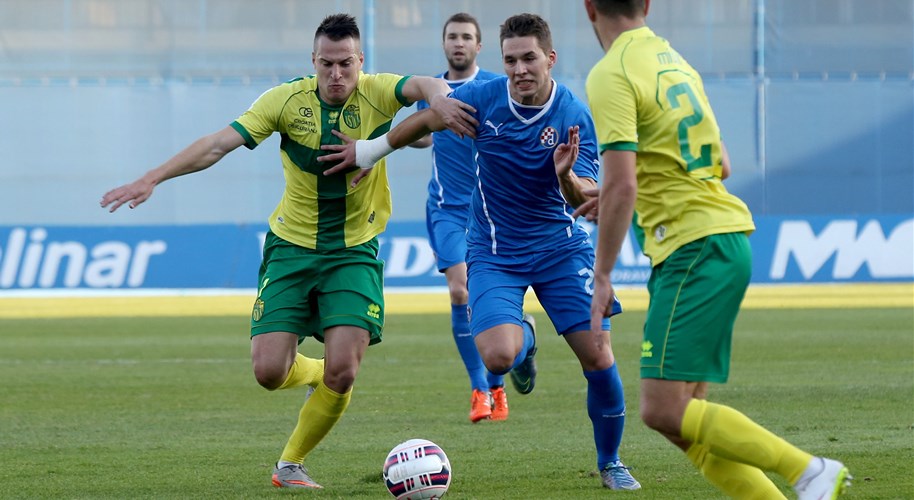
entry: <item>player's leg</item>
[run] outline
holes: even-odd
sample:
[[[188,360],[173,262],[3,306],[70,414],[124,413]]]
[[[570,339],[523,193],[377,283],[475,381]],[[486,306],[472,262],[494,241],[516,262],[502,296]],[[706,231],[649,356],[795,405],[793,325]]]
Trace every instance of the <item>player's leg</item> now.
[[[723,492],[732,498],[751,500],[783,499],[785,497],[764,472],[757,468],[744,464],[725,459],[711,453],[708,446],[689,443],[685,450],[687,457],[706,479]],[[696,399],[707,400],[708,384],[704,382],[694,383],[691,392],[691,397]]]
[[[792,484],[801,484],[803,475],[813,464],[813,457],[760,426],[735,409],[696,398],[696,380],[724,383],[728,376],[732,330],[742,297],[749,280],[751,255],[746,237],[742,233],[711,236],[683,246],[653,270],[649,286],[651,302],[646,323],[641,368],[641,420],[687,451],[692,448],[694,464],[703,452],[691,446],[707,447],[707,452],[721,459],[744,464],[750,468],[730,468],[727,473],[741,475],[737,481],[752,484],[746,488],[758,490],[773,487],[764,475],[756,472],[752,468],[779,473]],[[842,465],[835,482],[843,482],[846,471]]]
[[[315,386],[323,376],[323,361],[305,357],[297,352],[298,343],[312,330],[306,327],[313,320],[307,298],[310,292],[309,283],[316,283],[316,273],[319,269],[318,263],[308,254],[307,250],[284,241],[270,232],[265,240],[263,261],[258,282],[258,293],[252,313],[251,326],[251,353],[253,370],[258,383],[269,390],[290,388],[304,385]],[[280,459],[273,471],[272,482],[276,487],[321,488],[310,477],[299,462],[284,461]]]
[[[622,383],[615,361],[610,340],[610,323],[608,318],[603,321],[603,331],[595,333],[590,329],[590,304],[592,291],[589,287],[589,278],[592,274],[593,250],[588,246],[579,246],[569,250],[561,250],[537,263],[538,272],[534,289],[540,301],[556,328],[579,360],[587,385],[587,411],[592,423],[597,456],[597,464],[605,486],[609,488],[631,490],[640,488],[640,484],[634,479],[620,460],[619,449],[623,434],[626,408]],[[615,309],[621,312],[621,305]]]
[[[521,325],[525,324],[522,309],[524,295],[529,283],[526,276],[505,271],[492,263],[471,261],[468,269],[469,291],[469,300],[471,311],[471,327],[478,350],[487,369],[495,374],[503,375],[526,361],[528,353],[535,349],[533,334],[528,325],[526,329]]]
[[[444,271],[447,281],[451,305],[451,322],[454,341],[470,381],[471,389],[471,408],[469,414],[470,421],[474,423],[490,418],[492,413],[492,405],[490,389],[487,377],[487,371],[477,349],[472,335],[470,331],[467,300],[468,296],[466,280],[466,264],[461,262],[449,267]]]
[[[314,283],[317,269],[301,248],[286,242],[269,232],[265,240],[263,260],[259,271],[258,290],[251,317],[251,356],[254,375],[259,384],[269,390],[294,388],[303,385],[315,386],[323,374],[323,361],[305,357],[297,352],[297,346],[308,333],[302,328],[309,320],[309,310],[306,297],[310,288],[299,288],[299,284]]]
[[[453,338],[467,373],[471,387],[471,405],[469,420],[474,423],[491,418],[493,411],[493,397],[491,393],[490,380],[491,374],[486,370],[475,344],[469,325],[466,254],[466,211],[445,210],[433,205],[427,205],[426,222],[430,245],[436,256],[438,269],[445,274],[451,305],[451,321]],[[507,407],[505,402],[504,409],[499,415],[499,419],[507,418]],[[495,386],[501,385],[500,376],[496,376]]]
[[[689,402],[703,400],[705,383],[652,379],[641,379],[641,410],[642,418],[648,426],[657,431],[685,452],[688,458],[710,483],[732,498],[759,499],[770,499],[784,498],[779,490],[760,468],[714,453],[709,445],[704,443],[695,443],[685,438],[679,430],[682,426],[682,417]]]
[[[282,462],[302,463],[307,456],[331,430],[342,416],[348,406],[351,396],[351,389],[370,339],[369,333],[365,329],[351,326],[336,326],[325,330],[325,364],[324,379],[318,384],[313,393],[302,406],[297,425],[287,443],[282,455]]]
[[[381,341],[381,330],[384,320],[382,284],[383,265],[377,258],[377,242],[373,241],[363,245],[330,254],[323,254],[316,258],[323,272],[321,281],[312,296],[314,302],[308,304],[308,310],[313,311],[306,326],[313,336],[325,344],[325,354],[323,378],[301,408],[297,424],[284,449],[277,471],[290,467],[302,472],[300,464],[337,423],[348,406],[354,381],[367,345]],[[320,487],[308,479],[312,484],[278,484],[274,477],[274,483],[278,486]]]

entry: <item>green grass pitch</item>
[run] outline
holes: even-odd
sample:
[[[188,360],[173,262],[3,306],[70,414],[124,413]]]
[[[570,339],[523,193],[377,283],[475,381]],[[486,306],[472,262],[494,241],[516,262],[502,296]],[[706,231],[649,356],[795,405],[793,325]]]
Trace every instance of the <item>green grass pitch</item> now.
[[[300,492],[273,489],[269,481],[270,470],[296,420],[304,390],[267,392],[255,384],[250,367],[246,317],[0,319],[0,498],[316,498],[389,499],[379,474],[388,449],[409,438],[427,438],[443,446],[453,465],[453,479],[448,499],[591,499],[627,496],[644,499],[715,499],[723,497],[698,475],[683,454],[638,420],[638,356],[643,312],[628,312],[613,319],[613,345],[625,384],[628,414],[621,455],[644,486],[641,492],[628,494],[605,491],[593,473],[596,459],[585,409],[585,381],[571,351],[554,333],[545,315],[537,313],[540,373],[534,393],[521,397],[509,387],[510,419],[505,422],[468,423],[469,386],[444,314],[389,315],[383,343],[368,349],[347,415],[305,462],[324,491]],[[843,460],[856,478],[846,498],[887,499],[914,498],[914,310],[902,309],[744,310],[737,323],[730,383],[711,387],[710,399],[734,406],[785,439],[809,451]],[[319,355],[321,345],[309,340],[300,349],[308,355]],[[774,479],[790,499],[794,495],[779,477]]]

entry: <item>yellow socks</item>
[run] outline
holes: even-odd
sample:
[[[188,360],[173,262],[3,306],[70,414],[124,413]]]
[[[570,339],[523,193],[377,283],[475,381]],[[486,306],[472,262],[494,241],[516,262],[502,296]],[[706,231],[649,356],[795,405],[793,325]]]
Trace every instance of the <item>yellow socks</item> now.
[[[276,389],[287,389],[305,385],[315,387],[322,381],[324,370],[324,359],[315,359],[306,357],[300,353],[296,353],[296,358],[288,373],[286,380]]]
[[[280,460],[285,462],[302,463],[304,459],[330,431],[343,414],[350,401],[352,390],[342,395],[330,389],[321,381],[311,396],[305,403],[300,412],[298,422],[284,449]]]
[[[727,406],[696,399],[692,399],[686,409],[683,419],[681,437],[697,445],[707,446],[710,453],[717,457],[751,466],[766,471],[776,472],[785,478],[790,484],[794,484],[803,472],[813,457],[760,426],[741,413]]]
[[[773,500],[786,498],[774,484],[760,469],[744,464],[724,459],[711,453],[708,445],[693,444],[686,453],[688,457],[705,478],[729,497],[742,500]]]

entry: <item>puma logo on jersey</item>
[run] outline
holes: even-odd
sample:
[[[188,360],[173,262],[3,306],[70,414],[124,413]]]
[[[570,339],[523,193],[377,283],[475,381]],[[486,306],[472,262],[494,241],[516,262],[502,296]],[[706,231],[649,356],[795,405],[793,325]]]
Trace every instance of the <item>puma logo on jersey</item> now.
[[[489,126],[490,127],[494,130],[496,136],[498,136],[498,129],[504,122],[499,123],[498,125],[494,125],[490,120],[486,120],[485,125]]]

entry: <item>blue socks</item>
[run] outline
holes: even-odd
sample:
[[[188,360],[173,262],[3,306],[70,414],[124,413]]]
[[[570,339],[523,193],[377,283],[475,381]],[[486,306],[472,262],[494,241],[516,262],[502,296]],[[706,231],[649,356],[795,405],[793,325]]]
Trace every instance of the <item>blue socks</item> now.
[[[587,403],[588,413],[593,425],[595,442],[597,451],[597,460],[598,470],[601,470],[611,463],[619,460],[618,450],[620,445],[624,427],[625,404],[622,383],[615,364],[609,368],[601,371],[583,372],[588,382]]]
[[[512,364],[512,369],[520,364],[525,358],[530,349],[534,347],[535,339],[533,331],[530,325],[526,322],[522,322],[524,341],[523,347],[515,358]]]
[[[451,304],[451,315],[452,331],[456,345],[469,377],[472,389],[488,390],[491,384],[487,379],[488,372],[485,367],[477,349],[475,342],[470,330],[467,305],[457,305]]]

